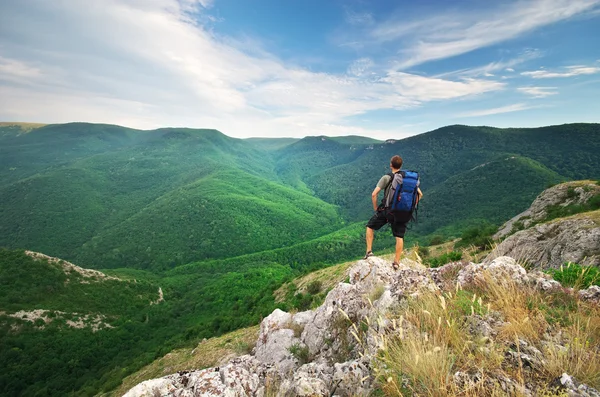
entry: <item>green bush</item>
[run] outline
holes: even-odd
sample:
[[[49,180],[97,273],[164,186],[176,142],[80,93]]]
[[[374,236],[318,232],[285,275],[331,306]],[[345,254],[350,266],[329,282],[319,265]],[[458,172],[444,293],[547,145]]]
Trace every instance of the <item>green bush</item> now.
[[[495,225],[487,224],[480,225],[471,227],[464,231],[459,242],[456,243],[455,247],[466,247],[472,245],[476,247],[481,250],[487,249],[491,247],[493,243],[492,235],[497,231],[497,227]]]
[[[307,292],[310,294],[315,295],[319,293],[321,291],[322,287],[322,282],[318,280],[315,280],[308,284],[307,288]]]
[[[585,289],[593,285],[600,285],[600,271],[597,267],[591,266],[582,266],[575,263],[567,262],[559,269],[551,269],[547,270],[547,273],[551,274],[554,280],[559,281],[564,286],[573,287],[579,289]]]
[[[462,252],[456,251],[451,251],[451,252],[443,254],[437,257],[431,258],[426,261],[426,264],[432,268],[436,268],[446,264],[454,261],[458,261],[462,259]]]
[[[438,245],[443,243],[446,241],[444,237],[440,235],[433,235],[430,240],[429,245]]]

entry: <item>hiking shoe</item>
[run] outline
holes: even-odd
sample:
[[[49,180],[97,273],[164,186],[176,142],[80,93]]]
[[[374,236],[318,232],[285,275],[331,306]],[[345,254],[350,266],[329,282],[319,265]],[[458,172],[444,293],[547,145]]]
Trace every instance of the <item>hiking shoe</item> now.
[[[398,263],[394,261],[392,264],[393,269],[396,271],[399,269],[399,263]]]
[[[374,256],[373,252],[372,251],[368,251],[364,257],[363,259],[367,259],[372,256]]]

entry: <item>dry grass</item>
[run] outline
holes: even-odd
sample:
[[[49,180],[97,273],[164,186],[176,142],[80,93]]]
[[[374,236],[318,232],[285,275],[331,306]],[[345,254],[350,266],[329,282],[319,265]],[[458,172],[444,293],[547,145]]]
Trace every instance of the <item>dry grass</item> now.
[[[600,388],[600,307],[588,307],[588,311],[582,307],[573,314],[573,323],[563,329],[568,343],[564,347],[551,344],[544,349],[544,354],[546,358],[544,368],[549,377],[559,377],[564,371],[573,376],[580,381],[596,388]]]
[[[491,303],[491,308],[500,312],[504,315],[505,323],[500,330],[500,337],[505,341],[514,341],[515,336],[530,342],[538,342],[540,338],[544,333],[548,325],[542,314],[534,303],[540,300],[540,294],[536,291],[529,287],[520,285],[511,280],[503,280],[503,282],[497,282],[487,274],[484,276],[485,282],[482,286],[482,290]]]
[[[488,340],[477,335],[470,335],[467,329],[467,324],[459,314],[466,310],[474,313],[482,310],[482,304],[476,296],[473,300],[465,299],[465,294],[439,293],[427,292],[409,301],[409,306],[402,316],[394,320],[398,330],[388,340],[382,352],[381,360],[386,366],[386,379],[386,395],[402,395],[407,392],[417,395],[442,396],[470,393],[477,396],[477,386],[473,385],[467,390],[458,390],[453,381],[453,375],[456,371],[473,372],[482,368],[491,369],[498,368],[501,362],[501,355],[494,346],[488,346]],[[409,386],[402,386],[401,378],[408,379]]]
[[[339,282],[343,282],[347,278],[349,268],[356,263],[356,261],[352,261],[324,268],[293,280],[289,283],[284,284],[274,292],[274,295],[276,302],[284,302],[290,283],[295,285],[297,292],[305,292],[310,284],[316,281],[321,282],[321,290],[326,291],[336,286]]]
[[[461,240],[460,239],[456,239],[454,240],[445,242],[441,244],[437,245],[430,246],[428,247],[430,256],[439,256],[443,254],[448,253],[454,250],[454,244]]]
[[[498,282],[487,276],[482,284],[470,287],[470,292],[459,289],[444,294],[429,292],[408,300],[408,306],[394,317],[395,330],[387,337],[375,366],[382,392],[387,396],[415,395],[424,396],[505,396],[497,380],[500,375],[512,378],[517,389],[527,384],[539,385],[538,395],[560,397],[561,393],[545,386],[565,372],[591,387],[600,388],[600,308],[578,301],[575,297],[562,292],[547,294],[511,281]],[[543,353],[542,363],[532,369],[524,370],[524,363],[519,359],[513,365],[506,361],[506,353],[515,345],[520,358],[519,340],[523,340]],[[479,317],[492,316],[502,320],[495,327],[497,334],[493,339],[474,334],[469,328],[469,320]],[[481,374],[478,382],[459,387],[452,376],[457,372]],[[564,341],[562,347],[545,339],[549,333]]]
[[[215,366],[231,358],[248,353],[253,347],[258,337],[259,325],[232,332],[219,337],[209,339],[200,343],[195,349],[188,348],[175,350],[156,360],[139,371],[125,378],[119,388],[104,396],[120,396],[136,385],[144,381],[168,375],[180,371],[201,369]]]
[[[48,124],[37,123],[15,122],[0,122],[0,127],[15,126],[16,126],[20,127],[23,131],[24,132],[28,132],[34,129],[42,127]]]

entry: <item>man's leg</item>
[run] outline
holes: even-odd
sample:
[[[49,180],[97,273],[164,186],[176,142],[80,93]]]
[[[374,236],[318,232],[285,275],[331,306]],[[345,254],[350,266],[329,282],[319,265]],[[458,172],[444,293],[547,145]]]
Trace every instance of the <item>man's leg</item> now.
[[[403,250],[403,238],[397,237],[396,238],[395,258],[395,263],[399,263],[400,262],[400,258]]]
[[[372,245],[374,237],[374,230],[368,227],[366,229],[366,251],[368,252],[372,251]]]

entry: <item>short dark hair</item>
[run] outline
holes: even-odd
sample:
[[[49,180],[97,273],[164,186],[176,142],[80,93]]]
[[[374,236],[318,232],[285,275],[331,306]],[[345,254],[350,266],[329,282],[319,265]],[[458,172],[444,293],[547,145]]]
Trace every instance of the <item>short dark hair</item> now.
[[[399,169],[402,167],[403,161],[401,157],[397,155],[396,155],[392,157],[390,161],[391,165],[394,169]]]

